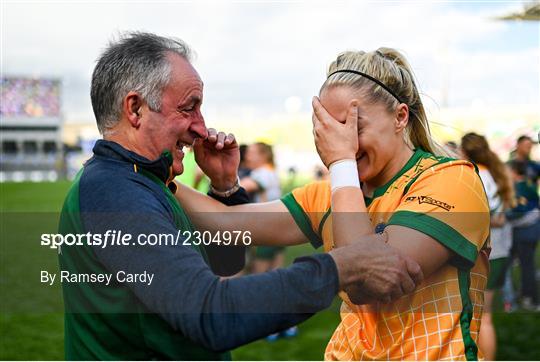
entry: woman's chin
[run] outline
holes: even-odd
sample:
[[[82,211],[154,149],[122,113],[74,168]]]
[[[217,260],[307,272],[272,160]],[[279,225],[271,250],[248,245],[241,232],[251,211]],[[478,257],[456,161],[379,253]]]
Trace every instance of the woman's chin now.
[[[363,182],[366,181],[366,176],[370,175],[369,174],[369,167],[365,161],[366,160],[360,159],[361,160],[357,161],[357,168],[360,180],[361,181]]]

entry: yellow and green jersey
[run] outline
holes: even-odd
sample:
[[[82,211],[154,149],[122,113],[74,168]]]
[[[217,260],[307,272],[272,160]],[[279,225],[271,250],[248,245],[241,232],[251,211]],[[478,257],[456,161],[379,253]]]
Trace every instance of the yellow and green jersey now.
[[[372,198],[365,199],[370,220],[376,232],[382,232],[387,225],[400,225],[417,230],[435,239],[453,252],[451,260],[431,275],[411,294],[403,297],[394,303],[371,305],[353,305],[342,292],[341,321],[328,344],[325,353],[325,360],[450,360],[463,359],[472,360],[478,358],[477,342],[488,270],[487,253],[489,246],[489,210],[483,186],[474,165],[466,161],[437,157],[418,148],[403,169],[386,184],[376,189]],[[298,225],[315,247],[323,245],[326,252],[334,247],[332,235],[331,190],[329,182],[311,183],[286,195],[282,199]]]

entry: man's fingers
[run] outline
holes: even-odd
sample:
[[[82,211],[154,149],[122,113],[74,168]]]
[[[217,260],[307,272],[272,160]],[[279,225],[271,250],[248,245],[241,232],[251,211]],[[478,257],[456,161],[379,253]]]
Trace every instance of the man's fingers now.
[[[213,145],[215,149],[220,150],[224,148],[225,146],[229,146],[235,143],[236,141],[235,137],[232,133],[226,134],[223,132],[219,132],[213,128],[208,128],[208,136],[206,140],[207,146]]]
[[[405,258],[407,270],[414,283],[417,288],[422,282],[424,278],[423,273],[419,264],[415,261],[410,258]]]
[[[224,132],[219,132],[217,136],[217,141],[215,147],[216,149],[220,150],[224,147],[226,135]]]
[[[204,152],[204,145],[205,141],[203,139],[199,138],[196,138],[194,142],[192,148],[194,152],[196,162],[198,163]]]
[[[369,294],[360,286],[358,285],[352,285],[350,286],[344,290],[351,302],[357,305],[359,305],[368,304],[373,302],[376,301],[376,298]]]
[[[390,302],[395,301],[402,297],[405,293],[403,289],[401,288],[397,288],[391,293],[390,298]],[[388,303],[387,301],[386,303]]]
[[[236,142],[235,137],[232,133],[229,133],[225,139],[224,143],[227,147],[228,146],[235,143]]]
[[[408,294],[412,292],[413,292],[416,287],[415,283],[411,277],[408,273],[403,273],[403,275],[401,281],[401,288],[404,294]]]
[[[208,128],[208,135],[207,140],[213,143],[214,142],[216,142],[217,138],[217,134],[218,134],[217,130],[213,128]]]
[[[200,150],[203,145],[204,140],[201,138],[196,138],[193,143],[192,147],[194,151],[198,150],[198,149]]]

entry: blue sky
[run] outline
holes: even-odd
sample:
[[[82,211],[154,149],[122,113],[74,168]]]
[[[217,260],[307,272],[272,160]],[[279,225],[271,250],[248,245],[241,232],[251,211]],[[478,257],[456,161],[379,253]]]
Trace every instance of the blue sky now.
[[[109,39],[122,30],[144,30],[182,38],[194,48],[198,55],[194,63],[205,83],[204,109],[210,117],[235,119],[254,118],[293,111],[309,112],[311,95],[316,94],[325,76],[325,68],[339,52],[350,49],[373,50],[380,46],[396,47],[406,55],[413,67],[427,101],[439,106],[466,107],[479,102],[486,105],[532,105],[540,103],[540,59],[539,22],[495,21],[493,17],[522,8],[522,1],[477,2],[403,1],[381,2],[342,1],[336,2],[220,2],[214,1],[178,2],[23,2],[2,1],[2,74],[7,75],[52,76],[62,78],[64,85],[63,112],[68,121],[89,121],[93,119],[89,97],[90,76],[95,60]]]
[[[472,51],[478,47],[488,50],[496,50],[503,46],[507,50],[518,50],[527,48],[540,46],[540,41],[539,22],[529,21],[507,21],[508,25],[503,33],[496,37],[493,37],[484,42],[473,44],[464,44],[465,49]],[[480,17],[487,13],[500,14],[500,15],[512,13],[523,8],[524,1],[501,1],[497,2],[489,1],[462,1],[458,2],[451,2],[446,4],[449,8],[453,8],[476,14]]]

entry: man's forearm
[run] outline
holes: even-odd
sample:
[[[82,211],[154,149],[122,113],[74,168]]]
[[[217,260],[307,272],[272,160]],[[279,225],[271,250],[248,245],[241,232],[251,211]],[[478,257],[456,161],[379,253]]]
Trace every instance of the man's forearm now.
[[[111,272],[123,271],[127,274],[139,274],[145,271],[154,274],[153,281],[150,285],[139,283],[133,283],[128,286],[149,311],[158,314],[173,327],[192,340],[207,348],[217,351],[227,350],[296,324],[306,319],[312,314],[329,306],[338,290],[338,277],[336,265],[331,256],[323,254],[302,258],[289,267],[266,273],[222,280],[215,276],[205,264],[200,254],[189,247],[163,247],[157,246],[150,248],[93,248],[99,259]]]
[[[337,271],[333,260],[328,254],[322,254],[315,257],[303,258],[287,269],[279,269],[272,272],[220,282],[205,305],[202,315],[177,315],[179,324],[190,329],[190,335],[206,347],[216,351],[222,351],[232,349],[278,331],[295,325],[307,319],[314,313],[329,307],[338,289]]]

